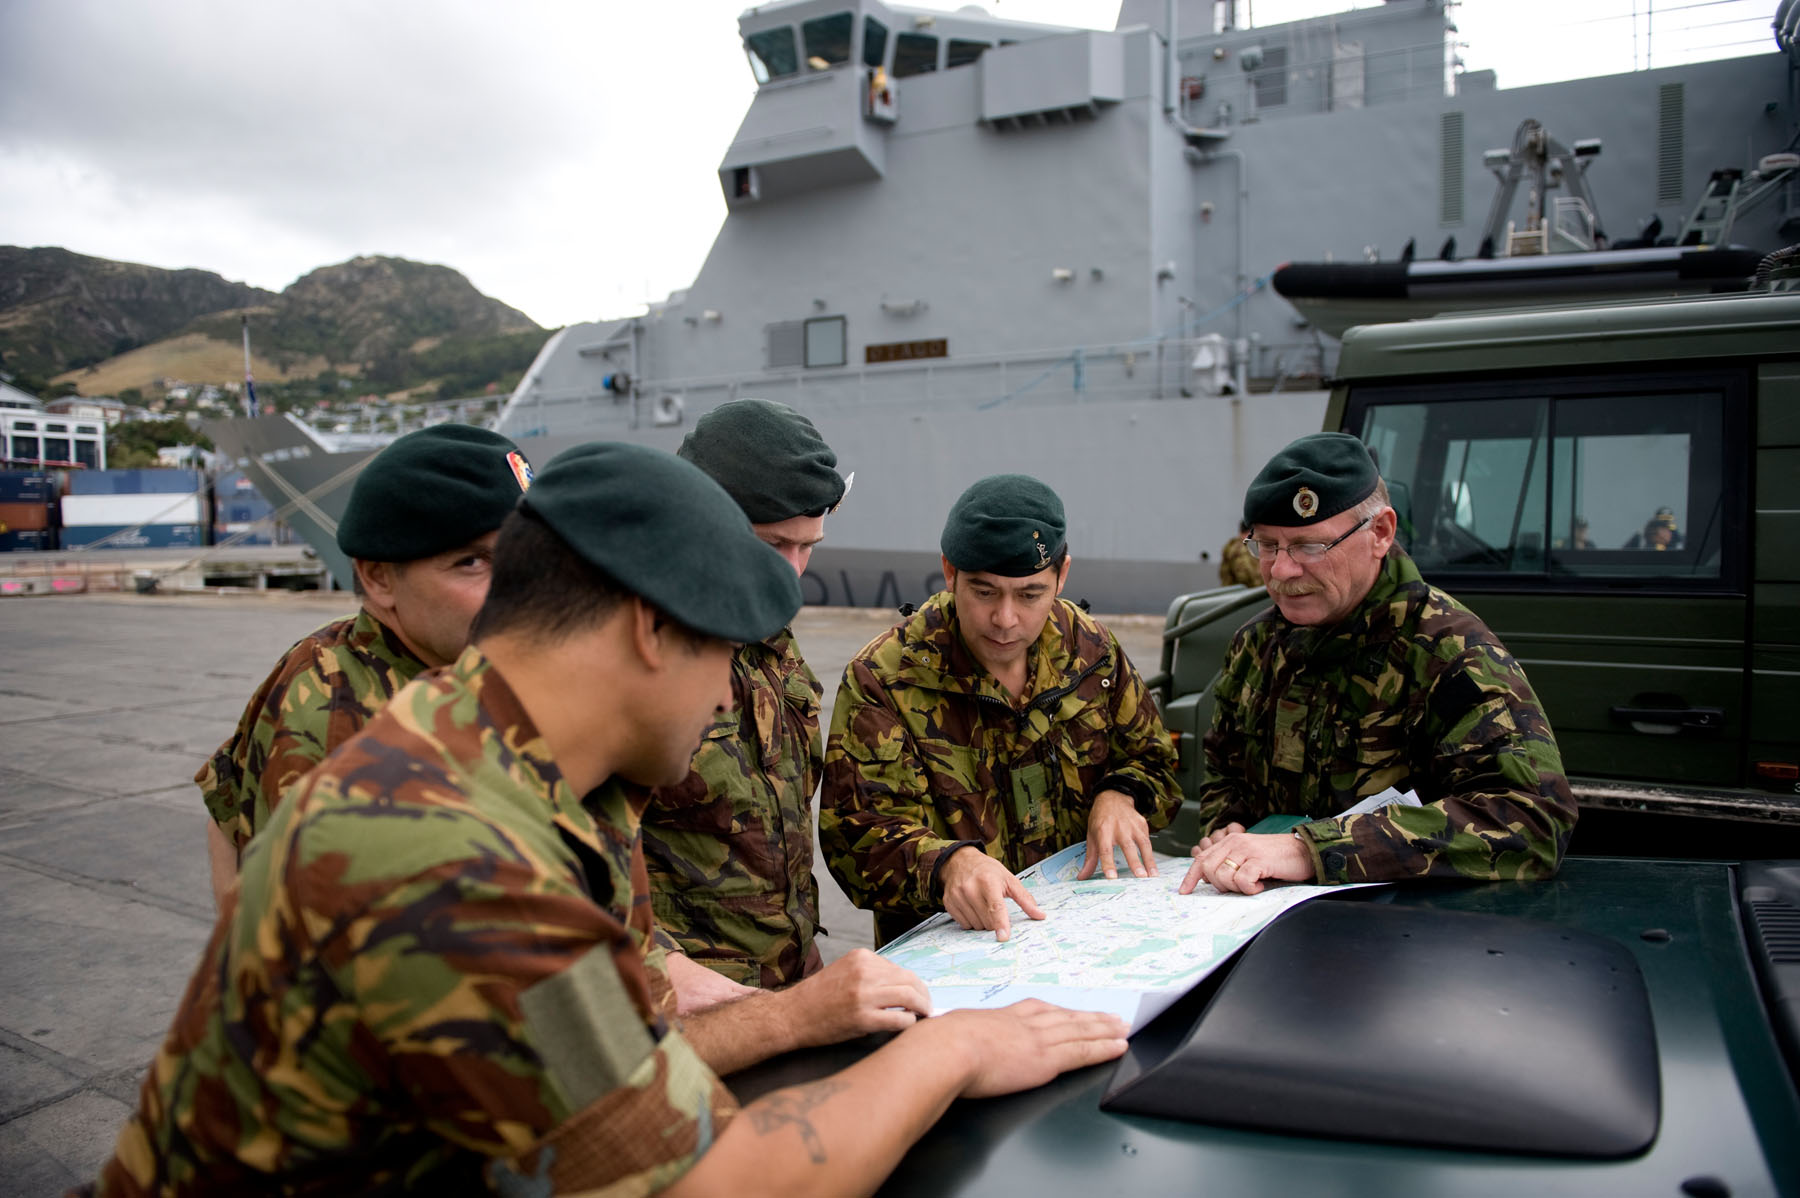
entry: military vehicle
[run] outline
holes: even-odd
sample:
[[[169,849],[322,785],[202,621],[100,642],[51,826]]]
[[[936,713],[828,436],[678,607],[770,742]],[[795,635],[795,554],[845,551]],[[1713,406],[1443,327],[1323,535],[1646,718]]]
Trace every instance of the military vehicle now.
[[[1425,574],[1476,609],[1524,663],[1554,723],[1582,808],[1574,849],[1553,881],[1417,882],[1342,892],[1279,916],[1245,951],[1133,1036],[1127,1057],[1004,1099],[956,1102],[904,1159],[879,1192],[922,1195],[1134,1193],[1800,1195],[1800,795],[1800,289],[1721,298],[1462,316],[1352,330],[1346,337],[1325,426],[1364,437],[1386,474],[1408,547]],[[1169,607],[1161,687],[1190,795],[1200,779],[1211,686],[1231,633],[1269,601],[1261,588],[1227,587],[1182,596]],[[853,1045],[780,1059],[729,1081],[742,1100],[843,1066],[868,1048]],[[1192,810],[1171,839],[1193,842]]]
[[[1426,576],[1475,610],[1519,659],[1550,716],[1582,810],[1577,850],[1643,852],[1659,846],[1681,853],[1766,854],[1771,834],[1800,853],[1800,375],[1800,289],[1700,299],[1473,315],[1358,328],[1346,334],[1324,426],[1362,436],[1388,479],[1405,546]],[[1225,587],[1179,596],[1168,609],[1161,689],[1165,718],[1180,740],[1183,790],[1196,793],[1212,706],[1209,690],[1233,631],[1269,603],[1262,588]]]

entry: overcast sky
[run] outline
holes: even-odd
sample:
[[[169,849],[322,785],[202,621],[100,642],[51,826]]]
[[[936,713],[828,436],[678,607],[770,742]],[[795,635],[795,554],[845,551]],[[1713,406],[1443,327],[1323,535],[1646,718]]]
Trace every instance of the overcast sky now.
[[[714,172],[755,90],[735,30],[743,0],[355,0],[143,0],[0,0],[0,244],[60,245],[82,253],[167,267],[198,267],[277,291],[310,269],[372,252],[446,264],[546,326],[624,314],[693,280],[725,211]],[[1772,0],[1469,0],[1454,11],[1469,69],[1497,68],[1503,87],[1630,69],[1644,57],[1645,8],[1655,8],[1654,65],[1769,51]],[[986,0],[987,11],[1024,20],[1112,28],[1118,0]],[[1264,25],[1354,6],[1335,0],[1255,0],[1239,8]]]

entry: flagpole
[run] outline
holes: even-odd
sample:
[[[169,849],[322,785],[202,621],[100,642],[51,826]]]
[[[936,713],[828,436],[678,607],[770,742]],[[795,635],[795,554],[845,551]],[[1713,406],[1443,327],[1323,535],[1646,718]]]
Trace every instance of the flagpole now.
[[[245,396],[244,402],[246,418],[253,418],[258,414],[251,365],[251,356],[247,312],[241,315],[244,362]]]

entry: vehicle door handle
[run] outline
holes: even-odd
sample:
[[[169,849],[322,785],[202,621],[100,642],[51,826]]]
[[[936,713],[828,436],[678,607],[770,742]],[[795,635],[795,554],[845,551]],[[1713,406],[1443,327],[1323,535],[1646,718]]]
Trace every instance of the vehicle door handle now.
[[[1612,718],[1637,724],[1649,724],[1670,726],[1676,729],[1690,729],[1698,731],[1717,731],[1723,728],[1724,709],[1699,707],[1661,708],[1614,706],[1610,709]]]

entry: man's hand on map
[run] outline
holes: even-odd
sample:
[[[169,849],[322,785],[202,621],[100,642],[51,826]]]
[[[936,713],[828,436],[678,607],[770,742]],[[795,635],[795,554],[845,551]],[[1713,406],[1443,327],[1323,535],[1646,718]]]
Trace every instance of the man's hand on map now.
[[[931,1014],[930,992],[914,973],[868,950],[857,948],[781,993],[792,1006],[800,1046],[832,1044],[875,1031],[898,1031]]]
[[[996,941],[1009,940],[1010,924],[1007,901],[1010,897],[1031,919],[1040,920],[1046,917],[1029,892],[1010,870],[976,846],[965,846],[949,856],[940,870],[945,910],[965,929],[995,930]]]
[[[1290,833],[1268,834],[1248,834],[1240,824],[1233,823],[1205,837],[1192,851],[1195,859],[1179,887],[1179,893],[1190,894],[1199,883],[1206,882],[1222,893],[1258,894],[1267,881],[1312,881],[1315,876],[1311,856],[1302,842]]]
[[[1098,867],[1109,880],[1117,877],[1115,844],[1122,853],[1133,875],[1139,878],[1158,875],[1147,820],[1137,811],[1131,798],[1121,792],[1109,790],[1097,794],[1090,810],[1086,854],[1076,880],[1088,880]]]
[[[973,1062],[973,1074],[961,1093],[963,1097],[990,1097],[1017,1092],[1047,1083],[1062,1072],[1118,1058],[1127,1048],[1128,1025],[1114,1015],[1067,1010],[1036,999],[1028,999],[999,1009],[953,1011],[932,1022],[934,1029],[957,1032],[966,1059]]]
[[[677,1014],[685,1016],[722,1002],[733,1001],[756,993],[754,988],[737,983],[694,961],[684,953],[670,951],[666,958],[666,972],[677,997]]]

